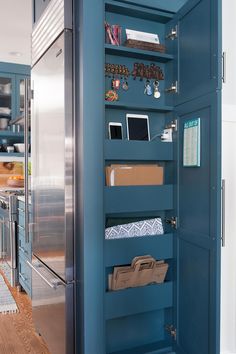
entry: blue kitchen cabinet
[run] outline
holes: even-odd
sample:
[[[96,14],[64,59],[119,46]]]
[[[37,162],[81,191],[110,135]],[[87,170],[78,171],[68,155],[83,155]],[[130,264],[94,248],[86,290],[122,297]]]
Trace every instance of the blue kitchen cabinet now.
[[[22,114],[23,105],[23,101],[24,91],[23,93],[22,79],[30,77],[30,66],[25,65],[21,65],[10,63],[0,62],[0,108],[6,108],[10,109],[10,113],[4,113],[0,112],[2,116],[6,115],[13,119],[19,117],[20,113]]]
[[[0,62],[0,117],[6,117],[14,120],[24,114],[24,79],[30,77],[30,66],[25,65],[21,65],[10,63]],[[7,144],[11,145],[14,143],[23,143],[24,135],[23,131],[15,132],[11,130],[6,129],[0,131],[0,137],[3,139],[7,139]],[[8,154],[8,156],[15,156],[14,154]],[[3,151],[1,154],[5,154]],[[16,156],[20,156],[19,154]]]
[[[18,269],[19,283],[31,298],[32,290],[32,272],[30,267],[27,262],[31,263],[32,245],[32,241],[30,232],[29,234],[29,241],[27,242],[25,235],[25,202],[18,200],[18,206],[17,210],[18,214],[17,231],[17,237]],[[31,211],[28,216],[31,217]]]
[[[220,354],[219,344],[221,219],[221,20],[221,0],[189,0],[177,14],[172,1],[158,2],[139,0],[108,0],[102,1],[82,0],[74,3],[76,29],[75,34],[75,87],[79,88],[77,92],[75,106],[77,112],[75,125],[76,147],[79,151],[75,170],[76,204],[75,224],[77,264],[77,329],[76,353],[119,354],[175,353],[180,354]],[[118,291],[108,291],[107,277],[114,266],[129,264],[135,256],[149,254],[164,260],[170,265],[166,280],[163,284]],[[135,62],[147,64],[154,62],[163,70],[165,78],[160,84],[161,98],[157,100],[144,94],[144,81],[129,79],[129,88],[127,92],[119,90],[119,102],[104,102],[104,91],[111,88],[111,77],[104,78],[104,63],[125,64],[131,71]],[[104,166],[113,163],[131,163],[160,162],[165,168],[164,186],[104,187]],[[105,220],[110,217],[140,217],[161,216],[164,222],[176,218],[173,227],[166,223],[164,236],[154,237],[112,240],[104,240]],[[177,131],[173,131],[173,143],[162,143],[158,140],[150,142],[133,142],[126,139],[118,141],[108,140],[108,122],[121,122],[125,133],[126,113],[148,114],[151,136],[155,136],[171,122],[176,121]],[[120,47],[104,44],[104,20],[111,24],[120,24],[123,30],[123,41],[125,28],[160,34],[160,42],[166,46],[166,54],[125,47],[123,43]],[[184,144],[186,123],[193,120],[199,121],[199,148],[200,164],[189,167],[184,160]],[[171,39],[170,32],[176,30],[177,36]],[[167,90],[174,85],[177,90]]]

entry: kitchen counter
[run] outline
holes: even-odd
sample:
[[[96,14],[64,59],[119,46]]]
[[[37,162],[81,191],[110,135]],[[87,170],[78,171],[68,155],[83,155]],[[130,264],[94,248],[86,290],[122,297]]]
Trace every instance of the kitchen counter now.
[[[25,196],[24,195],[22,196],[18,196],[18,200],[24,202],[25,202]],[[29,196],[29,202],[31,205],[31,196]]]

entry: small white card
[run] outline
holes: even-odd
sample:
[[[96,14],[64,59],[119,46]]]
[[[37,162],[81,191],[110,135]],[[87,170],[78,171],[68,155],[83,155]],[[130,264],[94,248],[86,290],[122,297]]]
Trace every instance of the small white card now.
[[[186,167],[200,167],[200,118],[196,118],[198,119],[193,119],[189,120],[184,123],[183,150],[183,166]]]
[[[127,41],[129,39],[133,40],[137,40],[151,43],[160,44],[159,37],[157,34],[155,34],[144,32],[127,29],[126,30]]]

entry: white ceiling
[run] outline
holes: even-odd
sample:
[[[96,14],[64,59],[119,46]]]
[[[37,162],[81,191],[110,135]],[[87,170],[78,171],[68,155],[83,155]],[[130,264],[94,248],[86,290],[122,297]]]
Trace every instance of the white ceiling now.
[[[31,65],[31,40],[32,18],[32,0],[0,0],[0,22],[1,26],[0,35],[0,61],[7,62]],[[19,52],[23,54],[20,56],[15,56],[8,54],[11,52]]]

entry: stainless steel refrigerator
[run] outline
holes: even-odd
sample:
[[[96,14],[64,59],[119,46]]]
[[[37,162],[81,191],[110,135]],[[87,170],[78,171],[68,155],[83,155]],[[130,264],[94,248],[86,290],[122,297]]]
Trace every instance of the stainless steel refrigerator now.
[[[32,86],[33,91],[31,132],[32,136],[32,185],[33,237],[32,260],[31,266],[32,270],[32,293],[33,319],[36,329],[46,342],[51,354],[74,354],[74,286],[75,281],[74,268],[73,204],[73,151],[72,76],[72,30],[63,28],[61,32],[54,38],[48,38],[49,42],[42,45],[42,41],[33,38],[33,53]],[[51,8],[56,3],[63,1],[52,1]],[[35,36],[37,37],[37,28]]]

